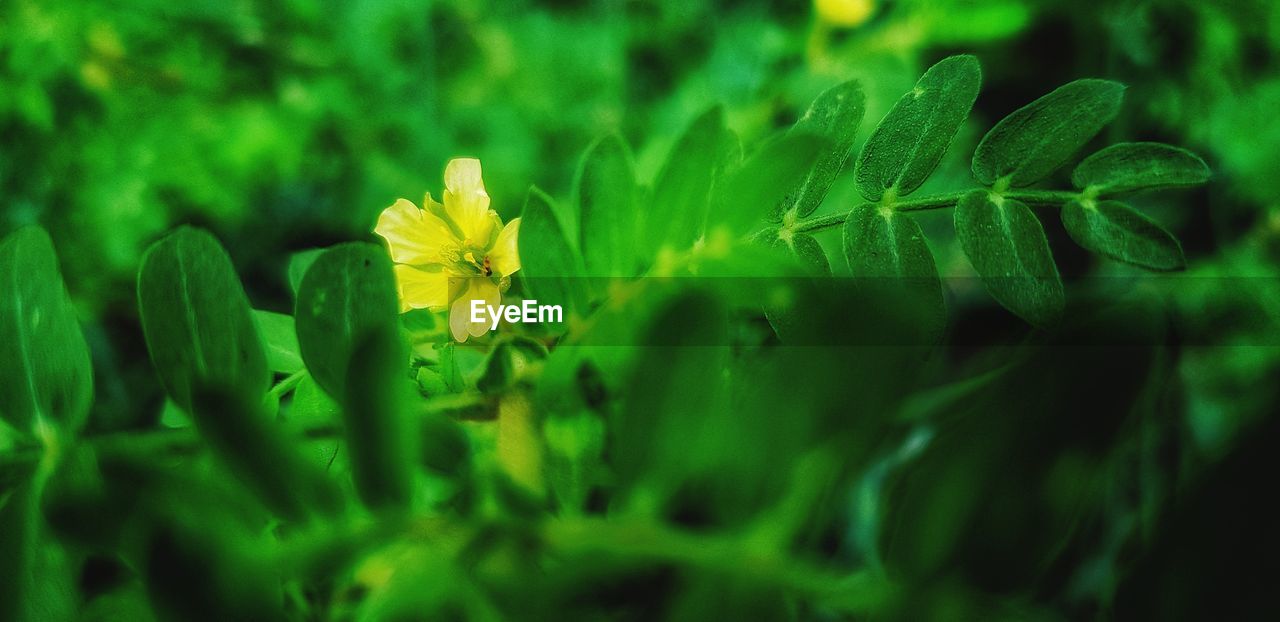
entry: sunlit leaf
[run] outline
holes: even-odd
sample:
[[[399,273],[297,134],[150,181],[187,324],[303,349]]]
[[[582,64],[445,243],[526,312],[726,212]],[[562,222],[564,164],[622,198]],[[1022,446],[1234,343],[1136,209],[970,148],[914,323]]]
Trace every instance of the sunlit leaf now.
[[[964,251],[989,292],[1000,304],[1031,324],[1041,326],[1054,324],[1059,320],[1065,302],[1063,286],[1040,222],[1024,203],[983,190],[974,190],[962,198],[954,213],[955,229]]]
[[[544,304],[559,304],[567,311],[585,306],[585,295],[581,260],[566,235],[553,206],[553,199],[534,186],[529,191],[521,216],[519,247],[521,262],[520,276],[527,290],[526,295]]]
[[[708,217],[708,231],[717,226],[726,227],[732,235],[746,234],[761,223],[770,210],[781,201],[795,181],[821,165],[820,159],[829,149],[829,140],[822,136],[804,133],[792,133],[767,143],[738,168],[729,174],[717,188],[712,210]]]
[[[271,371],[278,373],[291,374],[304,369],[298,344],[295,323],[292,316],[257,309],[253,311],[255,321],[265,346],[268,365]]]
[[[858,160],[855,175],[858,190],[868,201],[879,201],[886,191],[892,191],[895,196],[904,196],[917,189],[935,169],[972,107],[981,85],[981,69],[976,58],[969,55],[947,57],[929,69],[916,84],[914,89],[904,95],[881,121],[867,141]]]
[[[796,182],[792,183],[785,199],[774,207],[770,215],[770,220],[777,221],[786,211],[793,211],[797,217],[806,217],[815,211],[825,198],[831,186],[852,153],[858,129],[865,112],[865,96],[859,81],[848,81],[829,89],[818,96],[805,113],[793,126],[789,133],[821,136],[828,140],[827,147],[810,171]]]
[[[721,107],[715,107],[701,115],[692,122],[673,146],[654,183],[652,195],[642,209],[643,237],[643,250],[650,256],[664,246],[679,249],[688,248],[701,235],[707,216],[711,193],[717,174],[722,167],[732,136],[725,127],[724,112]]]
[[[1069,83],[1015,111],[995,125],[984,137],[976,149],[972,163],[973,174],[982,184],[991,185],[1003,179],[1012,187],[1025,186],[1044,178],[1060,166],[1073,154],[1081,148],[1118,114],[1124,97],[1124,85],[1107,80],[1085,79]]]
[[[575,179],[574,194],[579,214],[581,233],[580,246],[587,274],[593,276],[633,276],[636,266],[636,231],[638,224],[638,191],[631,154],[622,139],[614,134],[598,140],[589,147],[582,161]]]

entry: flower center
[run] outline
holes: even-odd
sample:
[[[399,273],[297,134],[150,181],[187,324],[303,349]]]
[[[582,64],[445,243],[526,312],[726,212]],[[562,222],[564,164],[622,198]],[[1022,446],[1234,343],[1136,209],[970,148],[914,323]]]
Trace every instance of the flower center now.
[[[491,276],[493,272],[490,258],[480,250],[473,247],[471,248],[466,248],[456,255],[454,263],[456,268],[460,273],[487,276]]]

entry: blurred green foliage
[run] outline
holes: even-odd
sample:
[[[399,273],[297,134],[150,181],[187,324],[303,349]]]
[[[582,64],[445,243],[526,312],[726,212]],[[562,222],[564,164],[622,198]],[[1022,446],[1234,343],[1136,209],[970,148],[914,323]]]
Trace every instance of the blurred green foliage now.
[[[2,620],[785,619],[1273,619],[1276,542],[1266,497],[1280,439],[1280,267],[1280,5],[1269,1],[862,0],[834,24],[805,1],[691,2],[687,0],[155,2],[56,3],[10,0],[0,5],[0,580]],[[506,220],[523,214],[521,292],[567,301],[571,322],[454,345],[437,314],[394,315],[389,268],[369,232],[380,209],[437,188],[446,160],[480,157],[493,206]],[[1204,181],[1199,159],[1156,142],[1183,146],[1213,170],[1207,186],[1092,203],[1089,186],[1173,185]],[[754,201],[787,236],[774,245],[733,246],[754,218],[734,208]],[[1020,197],[1064,204],[1063,220],[973,187],[1037,182]],[[1056,106],[1076,124],[1038,123],[1034,136],[997,122]],[[1124,99],[1036,100],[1057,88],[1117,90]],[[906,292],[810,275],[909,280]],[[885,212],[902,191],[914,211]],[[1139,268],[1180,269],[1156,279]]]

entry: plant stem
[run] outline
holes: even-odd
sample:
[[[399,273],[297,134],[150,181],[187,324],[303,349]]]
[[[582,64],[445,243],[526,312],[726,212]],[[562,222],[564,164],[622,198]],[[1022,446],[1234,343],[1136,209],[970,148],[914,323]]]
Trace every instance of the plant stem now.
[[[840,571],[806,563],[779,552],[754,550],[738,537],[691,533],[648,521],[613,520],[591,517],[565,518],[544,522],[541,532],[542,540],[562,554],[594,556],[601,555],[675,563],[749,578],[815,597],[842,610],[862,613],[872,611],[892,593],[892,585],[866,571]]]
[[[947,208],[955,206],[963,196],[972,190],[961,191],[928,196],[894,202],[890,207],[896,211],[914,211]],[[1060,205],[1079,197],[1079,193],[1070,191],[1034,190],[1017,190],[1003,193],[1004,197],[1017,200],[1034,205]],[[795,233],[813,232],[842,225],[853,210],[876,204],[872,202],[864,202],[850,210],[808,219],[797,223],[791,230]]]
[[[277,401],[287,393],[295,388],[308,373],[305,369],[293,373],[276,384],[268,391],[267,396]]]

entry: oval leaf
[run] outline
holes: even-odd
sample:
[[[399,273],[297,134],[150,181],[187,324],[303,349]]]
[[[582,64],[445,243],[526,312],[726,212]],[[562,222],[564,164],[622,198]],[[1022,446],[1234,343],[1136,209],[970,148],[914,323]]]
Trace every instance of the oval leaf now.
[[[301,371],[304,367],[299,350],[294,319],[289,315],[254,309],[253,314],[260,335],[264,341],[269,368],[272,372],[290,374]]]
[[[355,350],[371,333],[396,329],[398,318],[398,294],[391,262],[385,250],[369,243],[352,242],[334,246],[317,257],[303,277],[298,290],[295,317],[300,352],[308,370],[318,385],[337,400],[342,401],[350,363]]]
[[[914,89],[903,96],[882,120],[865,144],[857,164],[855,175],[858,190],[868,201],[879,201],[887,190],[894,189],[894,196],[903,196],[917,189],[933,171],[949,146],[954,136],[967,117],[977,96],[981,83],[981,70],[977,59],[970,55],[948,57],[931,67],[916,84]]]
[[[725,126],[723,108],[716,106],[695,119],[673,146],[655,182],[653,194],[644,214],[644,251],[650,256],[665,245],[675,248],[687,248],[701,235],[708,211],[710,196],[717,174],[722,167],[733,138]]]
[[[990,294],[1003,306],[1033,325],[1042,326],[1057,323],[1065,301],[1062,283],[1041,224],[1026,205],[1016,200],[993,194],[985,190],[975,190],[965,195],[959,203],[954,214],[956,232],[965,253]]]
[[[746,233],[763,220],[774,206],[778,205],[795,180],[803,177],[813,170],[828,149],[829,141],[821,136],[801,133],[792,134],[770,141],[732,173],[721,186],[708,219],[708,232],[714,226],[724,226],[734,235]]]
[[[1069,83],[1015,111],[995,125],[984,137],[976,149],[972,163],[973,174],[982,184],[991,185],[1001,180],[1014,187],[1025,186],[1044,178],[1060,166],[1118,114],[1124,95],[1124,86],[1116,82],[1096,79],[1086,79]]]
[[[945,324],[945,303],[935,261],[920,227],[911,216],[863,202],[852,210],[843,227],[843,248],[852,276],[863,279],[862,286],[871,289],[873,295],[898,309],[913,313],[926,340],[938,336]]]
[[[0,280],[6,293],[0,305],[0,387],[0,417],[19,430],[31,433],[38,420],[47,418],[74,430],[84,422],[93,398],[93,381],[90,354],[60,273],[53,244],[46,232],[37,226],[16,231],[0,244]]]
[[[794,134],[815,135],[828,139],[827,147],[807,174],[796,183],[791,184],[786,198],[774,208],[770,220],[779,221],[783,213],[790,211],[801,219],[813,213],[826,197],[831,186],[852,153],[858,128],[865,113],[865,95],[857,80],[846,82],[831,88],[819,95],[788,133]]]
[[[1081,162],[1073,172],[1072,181],[1077,188],[1099,195],[1112,194],[1154,188],[1198,185],[1207,182],[1210,176],[1210,170],[1203,160],[1188,150],[1160,143],[1143,142],[1116,144],[1094,153]]]
[[[804,233],[799,233],[794,235],[790,241],[789,247],[804,266],[811,269],[817,276],[831,276],[831,268],[827,257],[819,242],[811,235]]]
[[[591,276],[635,276],[636,264],[637,188],[631,154],[620,137],[612,135],[596,141],[586,152],[575,179],[574,188],[581,229],[580,245],[587,274]]]
[[[206,231],[184,226],[151,246],[144,256],[138,279],[139,310],[146,342],[158,374],[174,402],[191,413],[193,389],[204,387],[233,391],[244,397],[259,398],[267,389],[270,378],[266,357],[246,296],[229,257],[219,242]]]
[[[1126,204],[1116,201],[1072,201],[1063,208],[1061,216],[1066,231],[1081,247],[1115,260],[1158,271],[1172,271],[1185,269],[1185,258],[1179,242],[1159,224]]]
[[[385,330],[371,332],[356,344],[346,381],[346,399],[343,405],[344,426],[350,454],[354,481],[361,500],[370,508],[407,508],[412,498],[412,451],[409,443],[413,436],[405,416],[407,380],[404,375],[405,357],[399,337],[392,326]]]
[[[562,305],[567,312],[571,309],[581,309],[585,302],[582,274],[581,260],[572,247],[562,225],[557,217],[553,199],[537,188],[531,187],[527,196],[521,218],[519,249],[521,260],[521,277],[528,296],[546,304]]]
[[[301,521],[314,512],[332,514],[341,508],[342,498],[336,486],[316,465],[305,458],[299,449],[265,410],[259,397],[245,395],[236,390],[206,389],[196,385],[192,394],[192,417],[198,431],[234,475],[263,501],[265,505],[281,517]]]

